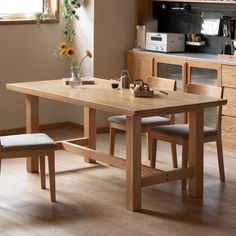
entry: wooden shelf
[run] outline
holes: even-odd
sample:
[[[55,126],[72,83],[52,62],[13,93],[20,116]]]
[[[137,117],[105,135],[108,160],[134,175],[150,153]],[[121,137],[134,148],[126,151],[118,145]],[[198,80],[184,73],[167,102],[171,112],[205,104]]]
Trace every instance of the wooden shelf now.
[[[186,41],[186,45],[197,46],[204,46],[205,45],[205,41],[197,42]]]

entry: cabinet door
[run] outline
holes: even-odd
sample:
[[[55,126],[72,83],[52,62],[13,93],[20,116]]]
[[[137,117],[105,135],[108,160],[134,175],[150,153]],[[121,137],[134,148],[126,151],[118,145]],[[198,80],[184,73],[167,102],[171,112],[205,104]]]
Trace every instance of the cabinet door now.
[[[235,144],[236,136],[236,118],[232,117],[224,116],[222,118],[222,135],[223,147],[227,149],[234,150],[234,152],[236,148]]]
[[[222,86],[227,87],[236,88],[236,66],[234,66],[222,65]]]
[[[182,91],[184,91],[185,86],[186,82],[186,62],[182,60],[179,60],[175,58],[167,57],[161,56],[163,57],[155,57],[154,60],[154,76],[170,79],[176,80],[177,86],[177,90]]]
[[[146,81],[146,77],[149,76],[153,76],[153,56],[149,55],[144,55],[146,54],[140,53],[128,52],[127,57],[127,68],[129,72],[131,81],[132,83],[134,80],[141,79],[144,81]]]
[[[187,73],[187,82],[190,83],[197,83],[215,86],[221,86],[221,65],[219,64],[206,62],[200,61],[190,61],[188,62]]]
[[[236,117],[236,89],[228,88],[224,88],[224,98],[227,99],[227,103],[224,107],[223,105],[223,115],[233,116]]]

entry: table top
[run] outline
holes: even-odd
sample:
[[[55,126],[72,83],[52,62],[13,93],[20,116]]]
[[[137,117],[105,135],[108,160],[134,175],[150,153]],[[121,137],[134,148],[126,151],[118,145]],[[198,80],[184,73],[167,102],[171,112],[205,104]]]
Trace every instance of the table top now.
[[[131,116],[139,115],[142,116],[150,116],[158,114],[177,113],[196,110],[200,108],[210,107],[219,105],[223,105],[227,103],[227,101],[223,99],[218,99],[180,92],[176,92],[168,91],[168,95],[158,92],[157,91],[153,98],[144,98],[134,97],[129,89],[112,89],[110,81],[102,79],[95,78],[95,85],[82,85],[82,87],[78,89],[73,89],[69,86],[63,84],[62,80],[34,81],[36,82],[9,83],[6,85],[7,89],[26,94],[63,102],[84,106],[104,111]]]

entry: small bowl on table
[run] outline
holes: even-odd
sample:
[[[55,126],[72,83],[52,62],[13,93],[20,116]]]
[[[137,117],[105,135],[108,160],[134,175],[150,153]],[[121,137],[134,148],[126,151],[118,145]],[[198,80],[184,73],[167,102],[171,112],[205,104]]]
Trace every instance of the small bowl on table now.
[[[119,87],[119,83],[118,79],[112,79],[110,80],[112,89],[118,89]]]

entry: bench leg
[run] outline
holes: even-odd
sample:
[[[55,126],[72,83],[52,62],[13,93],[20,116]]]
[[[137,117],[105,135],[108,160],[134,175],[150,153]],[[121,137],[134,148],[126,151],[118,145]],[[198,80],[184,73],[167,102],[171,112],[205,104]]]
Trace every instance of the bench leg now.
[[[40,156],[39,160],[40,162],[40,174],[41,188],[44,189],[46,188],[45,172],[45,156]]]
[[[55,163],[54,152],[48,155],[48,162],[49,174],[50,190],[51,200],[52,202],[56,202],[56,197],[55,180]]]

